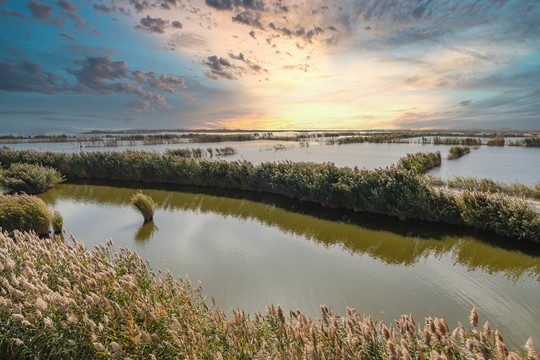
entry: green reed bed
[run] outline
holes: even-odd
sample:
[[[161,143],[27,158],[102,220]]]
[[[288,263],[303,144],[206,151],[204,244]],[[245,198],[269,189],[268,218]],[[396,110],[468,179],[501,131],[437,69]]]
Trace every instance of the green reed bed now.
[[[494,139],[490,139],[486,144],[486,145],[491,146],[505,146],[505,139],[502,137],[495,137]]]
[[[449,150],[448,160],[456,159],[470,153],[471,149],[467,146],[452,146]]]
[[[418,174],[423,174],[427,171],[433,168],[441,165],[441,155],[439,151],[432,153],[424,153],[420,152],[413,154],[408,154],[404,157],[400,159],[398,163],[398,167],[408,170],[411,170]]]
[[[0,228],[6,231],[12,232],[16,230],[25,231],[33,231],[39,234],[50,234],[52,224],[55,233],[61,232],[63,223],[62,215],[50,209],[44,201],[34,196],[24,194],[8,195],[4,195],[0,194]]]
[[[505,184],[490,179],[482,178],[466,177],[456,176],[448,180],[444,180],[427,174],[426,179],[432,186],[446,186],[452,189],[466,190],[493,193],[502,193],[515,196],[540,200],[540,182],[533,186],[529,186],[519,183]]]
[[[167,149],[165,154],[176,156],[183,158],[212,158],[214,155],[219,156],[229,156],[233,155],[237,153],[237,149],[230,147],[223,147],[221,148],[209,148],[205,149],[197,148],[191,148]]]
[[[19,193],[23,192],[29,194],[37,194],[45,191],[63,181],[61,174],[55,169],[38,164],[16,163],[12,163],[7,170],[0,170],[0,185],[10,191]]]
[[[29,151],[15,151],[0,148],[0,162],[7,164],[15,162],[40,163],[57,169],[68,178],[74,179],[78,178],[166,183],[236,189],[271,193],[316,203],[326,206],[398,217],[402,219],[415,219],[461,225],[486,231],[516,240],[540,241],[540,220],[534,211],[523,201],[496,196],[484,196],[476,192],[457,195],[433,189],[426,179],[419,175],[432,164],[440,161],[440,153],[407,155],[397,166],[374,170],[339,168],[331,163],[264,163],[256,166],[246,161],[213,161],[204,159],[198,160],[154,153],[127,151],[123,152],[66,154]],[[475,205],[466,200],[465,196],[480,197],[482,201]],[[502,204],[512,204],[510,212],[498,213]],[[482,218],[471,216],[470,211],[478,211]],[[492,222],[493,218],[497,218],[497,225]]]
[[[433,144],[436,145],[458,145],[477,146],[482,145],[482,141],[481,138],[472,138],[468,137],[464,138],[454,137],[447,137],[443,138],[439,137],[434,137],[433,140]]]
[[[148,263],[131,250],[125,249],[114,251],[111,242],[86,250],[83,244],[70,238],[65,242],[54,239],[41,239],[29,233],[17,233],[12,237],[0,234],[0,357],[12,359],[228,359],[428,359],[475,359],[536,360],[540,358],[530,337],[523,348],[508,348],[498,330],[491,329],[488,321],[480,328],[478,312],[473,308],[470,318],[472,330],[461,324],[449,324],[442,318],[427,318],[418,325],[413,317],[405,315],[388,326],[350,308],[343,317],[321,304],[321,316],[313,320],[297,310],[287,313],[279,306],[268,306],[266,313],[249,315],[239,308],[230,316],[203,301],[202,284],[194,288],[188,279],[174,278],[169,272],[154,274]]]

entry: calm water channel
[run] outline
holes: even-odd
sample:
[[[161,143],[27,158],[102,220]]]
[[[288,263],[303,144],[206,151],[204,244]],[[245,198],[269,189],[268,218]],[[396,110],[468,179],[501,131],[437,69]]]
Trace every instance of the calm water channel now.
[[[242,308],[250,312],[258,310],[264,311],[266,303],[280,304],[285,308],[300,309],[311,316],[319,316],[319,304],[325,304],[342,315],[348,305],[388,323],[402,314],[411,313],[418,319],[428,316],[443,316],[453,329],[459,321],[466,323],[471,308],[476,305],[482,320],[489,319],[492,326],[501,329],[507,343],[522,346],[530,335],[540,344],[540,254],[529,249],[509,250],[490,244],[486,236],[463,230],[425,223],[408,222],[329,209],[276,197],[225,191],[211,191],[200,188],[142,189],[156,200],[160,206],[155,215],[155,223],[143,224],[142,217],[129,206],[129,199],[140,187],[123,183],[113,186],[97,183],[62,184],[40,196],[63,215],[65,229],[90,247],[111,237],[116,246],[134,249],[144,258],[148,258],[153,268],[169,269],[177,276],[188,275],[195,285],[200,278],[206,296],[215,298],[217,304],[227,312],[234,308]]]
[[[136,150],[163,152],[167,149],[182,148],[217,148],[229,146],[237,149],[238,153],[234,155],[220,158],[228,161],[241,160],[246,160],[256,164],[264,162],[285,161],[333,162],[338,166],[356,167],[371,169],[388,166],[395,163],[408,153],[440,151],[443,156],[442,166],[431,171],[433,175],[446,179],[456,176],[469,176],[483,178],[489,178],[496,181],[507,183],[518,182],[530,186],[540,181],[540,148],[510,147],[490,147],[484,146],[473,149],[471,153],[459,159],[448,161],[446,157],[451,146],[441,145],[421,145],[418,139],[412,139],[410,144],[387,144],[367,143],[340,145],[326,145],[316,142],[310,142],[309,146],[301,145],[297,142],[283,142],[265,140],[242,142],[202,143],[193,143],[104,147],[83,147],[82,151],[113,151]],[[6,145],[14,149],[32,149],[40,151],[49,151],[73,153],[81,150],[79,143],[25,143]]]

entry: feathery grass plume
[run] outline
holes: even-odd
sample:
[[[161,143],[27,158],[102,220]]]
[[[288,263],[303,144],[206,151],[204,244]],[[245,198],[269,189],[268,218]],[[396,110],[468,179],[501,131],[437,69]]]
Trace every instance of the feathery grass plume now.
[[[515,353],[508,353],[499,334],[494,341],[475,329],[468,334],[464,327],[466,342],[449,333],[444,319],[425,319],[425,326],[414,327],[412,318],[405,316],[389,327],[349,308],[343,318],[323,305],[321,309],[325,319],[312,320],[296,309],[287,319],[281,306],[269,306],[266,316],[256,312],[251,320],[240,308],[229,317],[216,307],[205,305],[201,287],[193,288],[187,280],[175,280],[170,273],[155,275],[146,261],[127,248],[115,251],[112,243],[102,244],[90,251],[71,237],[65,243],[41,238],[34,234],[16,232],[14,238],[0,232],[0,253],[10,265],[0,269],[0,289],[6,290],[0,298],[0,358],[41,358],[90,359],[121,358],[144,359],[197,358],[203,359],[280,358],[300,359],[306,356],[313,358],[406,359],[493,359],[505,354],[510,360],[529,359],[524,349],[517,349]],[[530,339],[526,346],[532,360],[539,360]],[[25,280],[35,272],[39,276]],[[443,331],[445,338],[437,337]]]
[[[470,322],[473,327],[477,327],[478,325],[478,315],[477,311],[475,307],[473,307],[472,311],[471,311],[469,319],[470,319]]]
[[[13,163],[7,170],[3,170],[0,176],[0,185],[12,192],[32,194],[37,194],[45,191],[64,180],[60,173],[55,169],[37,164]]]
[[[153,220],[154,213],[156,206],[156,204],[150,196],[146,195],[141,192],[138,192],[132,196],[131,201],[132,206],[140,212],[143,216],[145,222]]]

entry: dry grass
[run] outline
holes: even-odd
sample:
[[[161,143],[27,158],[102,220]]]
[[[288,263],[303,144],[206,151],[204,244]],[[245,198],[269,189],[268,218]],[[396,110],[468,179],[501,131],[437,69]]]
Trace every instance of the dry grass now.
[[[32,234],[16,233],[14,238],[0,233],[0,359],[52,358],[57,359],[354,359],[519,359],[540,360],[530,338],[524,348],[508,350],[499,331],[491,329],[487,321],[483,328],[478,327],[479,315],[474,309],[471,315],[472,331],[459,324],[453,331],[443,318],[427,318],[418,325],[412,316],[405,315],[388,326],[348,308],[345,316],[340,316],[322,304],[320,318],[311,319],[297,310],[286,315],[280,306],[269,306],[266,314],[256,313],[251,317],[238,309],[231,318],[203,301],[201,285],[194,289],[188,279],[174,279],[170,273],[156,275],[136,253],[125,249],[115,252],[110,242],[87,251],[82,243],[70,238],[67,243],[52,239],[41,239]]]
[[[142,214],[145,222],[153,220],[154,212],[155,212],[156,204],[153,199],[149,196],[142,193],[141,191],[137,193],[132,196],[131,201],[132,206]]]

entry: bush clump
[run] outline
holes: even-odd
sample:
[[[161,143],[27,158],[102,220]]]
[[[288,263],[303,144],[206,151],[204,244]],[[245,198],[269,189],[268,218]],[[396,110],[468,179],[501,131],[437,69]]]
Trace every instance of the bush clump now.
[[[12,192],[32,194],[42,193],[57,184],[63,181],[61,174],[55,169],[37,164],[14,163],[10,165],[9,169],[3,170],[0,176],[0,185]]]
[[[470,153],[471,149],[467,146],[452,146],[449,150],[448,160],[456,159]]]
[[[419,152],[415,154],[407,154],[406,157],[401,158],[398,163],[398,167],[407,170],[411,170],[417,174],[423,174],[427,171],[433,168],[441,165],[441,155],[439,151],[432,153],[425,153]]]
[[[146,195],[141,192],[138,192],[132,196],[131,201],[132,206],[142,214],[145,222],[153,220],[154,213],[156,206],[156,204],[150,196]]]
[[[44,201],[34,196],[25,194],[5,195],[0,195],[0,228],[5,231],[12,232],[15,230],[26,231],[34,231],[39,234],[49,234],[53,216],[50,209]]]
[[[27,233],[16,233],[14,238],[0,233],[0,358],[5,359],[246,359],[421,359],[429,360],[450,359],[539,359],[531,338],[523,348],[507,348],[498,330],[491,329],[488,322],[482,327],[476,308],[470,314],[471,331],[461,324],[451,328],[444,319],[431,317],[418,324],[412,316],[404,315],[388,326],[348,307],[345,315],[341,316],[321,304],[321,317],[313,319],[296,310],[286,314],[281,306],[269,306],[265,314],[258,312],[250,316],[238,308],[231,316],[204,302],[201,285],[195,289],[187,279],[175,278],[170,273],[154,275],[146,261],[129,249],[114,250],[112,243],[101,244],[90,251],[72,238],[65,242],[43,239]]]

